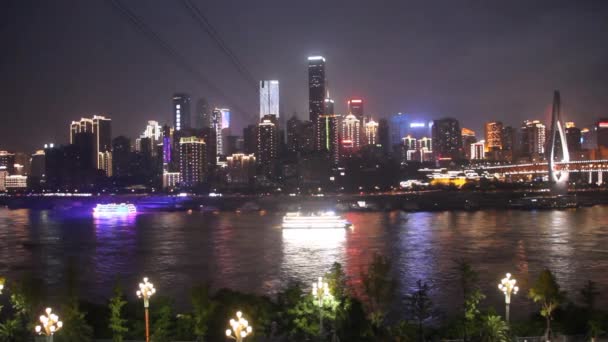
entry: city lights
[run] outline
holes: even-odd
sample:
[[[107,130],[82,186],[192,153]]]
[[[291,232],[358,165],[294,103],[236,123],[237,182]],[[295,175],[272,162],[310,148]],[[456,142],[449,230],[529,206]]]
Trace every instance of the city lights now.
[[[97,204],[93,209],[93,214],[101,216],[102,215],[114,216],[115,215],[128,215],[137,213],[137,210],[135,206],[136,205],[123,203],[118,204],[114,203],[110,204]]]
[[[319,332],[321,337],[323,334],[323,308],[327,301],[330,301],[333,297],[330,292],[328,283],[323,280],[323,277],[319,277],[317,281],[312,284],[312,294],[315,301],[315,305],[319,306],[319,312],[320,328]]]
[[[317,214],[306,215],[299,212],[291,213],[287,213],[283,218],[282,228],[286,229],[325,229],[348,228],[351,223],[335,214],[335,212],[328,211]]]

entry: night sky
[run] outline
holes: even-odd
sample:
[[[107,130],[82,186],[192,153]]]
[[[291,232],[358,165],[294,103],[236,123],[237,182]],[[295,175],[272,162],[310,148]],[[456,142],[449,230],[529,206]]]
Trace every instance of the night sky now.
[[[588,125],[600,116],[608,116],[608,1],[418,1],[298,1],[192,0],[208,19],[227,45],[255,79],[278,79],[281,83],[281,106],[285,115],[291,116],[294,111],[302,118],[308,118],[306,56],[319,53],[326,57],[330,95],[336,100],[338,113],[345,113],[347,96],[360,96],[366,100],[366,113],[378,118],[401,112],[425,114],[430,118],[453,116],[482,136],[483,121],[496,120],[518,126],[523,119],[547,119],[554,89],[561,90],[565,120],[576,120],[579,126]],[[146,119],[172,123],[170,99],[174,92],[189,92],[195,100],[203,95],[214,105],[243,109],[233,117],[236,129],[252,122],[258,111],[257,89],[233,65],[208,34],[197,23],[181,1],[121,1],[187,61],[182,62],[137,28],[108,0],[45,1],[0,0],[0,114],[0,149],[30,152],[48,142],[67,143],[70,120],[103,112],[113,119],[113,136],[124,134],[134,138],[145,128]],[[212,82],[226,97],[214,92],[203,80]],[[194,66],[198,76],[184,69],[185,64]]]

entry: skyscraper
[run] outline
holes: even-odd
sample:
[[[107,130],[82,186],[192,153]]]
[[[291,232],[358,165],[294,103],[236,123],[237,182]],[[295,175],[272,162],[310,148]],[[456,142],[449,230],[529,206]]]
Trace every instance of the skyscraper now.
[[[304,152],[304,153],[313,151],[315,147],[314,135],[315,135],[313,122],[299,120],[294,114],[287,122],[287,147],[288,151],[293,153],[300,152]]]
[[[595,134],[597,147],[604,148],[608,148],[608,118],[604,118],[606,119],[601,119],[597,121],[594,128],[595,128]]]
[[[569,152],[579,152],[582,148],[582,140],[581,129],[575,126],[574,122],[566,122],[566,138]]]
[[[380,119],[378,123],[378,143],[382,148],[383,153],[388,154],[390,151],[390,143],[391,145],[389,130],[389,124],[387,120],[385,119]]]
[[[131,152],[131,140],[127,137],[123,136],[119,136],[114,138],[112,142],[113,148],[113,176],[119,179],[123,179],[129,176],[130,172]]]
[[[488,122],[485,125],[485,144],[487,151],[502,150],[503,146],[502,147],[503,137],[503,126],[502,122],[498,121]]]
[[[546,130],[545,125],[538,120],[527,120],[523,122],[521,129],[521,146],[522,150],[521,153],[523,157],[526,157],[532,160],[539,160],[544,158],[546,139]]]
[[[182,129],[186,129],[191,128],[190,119],[191,119],[190,104],[190,95],[183,93],[174,94],[172,101],[173,105],[174,129],[177,131],[181,131]]]
[[[454,160],[461,158],[462,144],[461,129],[458,120],[451,118],[443,118],[445,119],[434,120],[432,129],[433,151],[437,160],[448,158]]]
[[[196,107],[195,118],[194,122],[197,129],[202,129],[207,127],[211,127],[211,111],[208,104],[207,99],[202,98],[197,101]]]
[[[257,128],[257,151],[256,156],[262,174],[271,179],[275,178],[276,174],[276,159],[278,155],[278,129],[277,120],[274,115],[265,115],[262,119]]]
[[[466,128],[462,128],[461,131],[462,141],[463,145],[463,149],[465,156],[466,159],[471,159],[471,145],[477,142],[477,139],[473,130]]]
[[[192,137],[182,137],[179,142],[180,154],[180,166],[181,182],[182,186],[189,188],[196,186],[202,183],[204,179],[204,173],[206,161],[205,158],[205,145],[204,140],[194,136]]]
[[[316,123],[319,116],[324,113],[324,102],[326,95],[326,83],[325,62],[325,58],[321,56],[309,56],[308,61],[309,96],[309,119],[311,122]]]
[[[261,80],[260,83],[260,119],[267,115],[274,115],[279,118],[279,80]]]
[[[225,138],[230,134],[230,110],[226,108],[214,108],[212,115],[212,127],[215,131],[216,137],[217,155],[224,155],[224,146],[223,148]]]
[[[88,133],[92,134],[93,143],[91,144],[87,143],[79,147],[92,146],[90,153],[93,161],[97,169],[101,169],[105,171],[107,176],[112,176],[112,161],[111,163],[112,142],[111,119],[100,115],[94,115],[92,119],[82,117],[80,121],[72,121],[70,128],[70,144],[77,144],[86,140],[85,138],[78,139],[78,134],[83,133]]]
[[[353,98],[355,99],[350,99],[347,101],[348,109],[348,114],[352,114],[361,122],[363,122],[364,116],[364,105],[363,100],[358,98]]]
[[[227,183],[235,185],[246,185],[253,181],[255,174],[256,162],[256,158],[254,154],[249,154],[237,153],[227,157],[226,159],[227,177]]]
[[[135,149],[138,153],[143,150],[149,151],[151,156],[156,156],[158,152],[157,147],[158,145],[162,144],[162,128],[157,121],[149,120],[146,128],[140,136],[140,137],[136,139]],[[142,141],[147,145],[149,146],[142,146]]]
[[[0,170],[9,172],[7,173],[9,174],[14,174],[15,154],[11,153],[7,151],[0,151]]]
[[[407,135],[408,133],[410,121],[408,115],[402,113],[398,113],[390,116],[390,145],[396,146],[401,144],[401,139]]]
[[[342,139],[343,143],[348,141],[353,150],[358,150],[361,145],[361,141],[360,137],[361,131],[360,120],[353,114],[348,114],[342,121]]]
[[[477,142],[470,145],[470,159],[473,160],[481,160],[485,159],[485,152],[487,148],[484,140],[481,140]]]
[[[366,122],[365,125],[365,145],[375,145],[379,144],[378,137],[378,128],[379,124],[372,119],[369,120],[371,121]]]
[[[324,152],[328,154],[331,161],[334,165],[337,165],[339,161],[340,150],[339,127],[339,116],[335,114],[323,114],[318,117],[316,127],[317,130],[316,135],[317,139],[316,150]]]

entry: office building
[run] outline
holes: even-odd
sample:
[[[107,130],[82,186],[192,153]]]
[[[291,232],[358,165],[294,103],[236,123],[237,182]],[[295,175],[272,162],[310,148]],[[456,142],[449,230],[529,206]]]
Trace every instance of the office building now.
[[[502,147],[503,139],[503,126],[502,122],[498,121],[488,122],[485,125],[485,143],[487,151],[502,150],[503,146]]]
[[[546,140],[546,130],[545,125],[538,120],[527,120],[523,122],[521,129],[521,156],[527,158],[532,161],[538,161],[544,159]]]
[[[247,185],[253,182],[255,176],[256,166],[256,158],[254,154],[250,154],[236,153],[226,158],[226,167],[227,183],[234,185]]]
[[[44,174],[45,164],[44,166],[45,159],[45,155],[44,150],[38,150],[33,154],[31,155],[30,162],[30,176],[39,180],[43,178]]]
[[[348,99],[347,104],[348,110],[348,114],[352,114],[362,123],[363,123],[364,117],[364,103],[362,99],[358,98]]]
[[[205,143],[203,139],[194,136],[190,137],[182,137],[179,142],[180,164],[179,162],[180,168],[181,180],[180,184],[184,187],[191,188],[201,184],[204,180],[206,159],[205,161]]]
[[[196,129],[201,129],[211,127],[211,110],[208,103],[206,99],[202,98],[197,101],[196,106],[194,125]]]
[[[261,174],[271,179],[275,178],[277,176],[276,171],[277,166],[276,164],[276,160],[278,156],[278,125],[276,116],[272,115],[265,115],[262,119],[257,128],[257,150],[256,155]]]
[[[328,97],[324,100],[324,110],[323,114],[330,115],[335,113],[334,104],[334,100]]]
[[[462,144],[462,139],[460,125],[457,119],[450,118],[443,118],[445,119],[434,120],[432,128],[433,150],[436,160],[442,160],[446,159],[457,160],[461,158]]]
[[[260,90],[259,88],[260,96],[260,119],[267,115],[274,115],[279,118],[279,80],[264,80],[260,82]]]
[[[149,120],[147,124],[146,128],[140,136],[140,137],[136,139],[135,150],[136,152],[149,151],[149,154],[154,157],[158,154],[158,146],[163,144],[163,128],[158,122],[153,120]],[[142,146],[142,140],[143,142],[145,146]]]
[[[167,189],[171,189],[176,188],[180,183],[181,185],[181,173],[179,172],[171,172],[165,171],[163,174],[163,188]]]
[[[389,130],[389,124],[387,120],[385,119],[380,119],[378,123],[378,140],[380,147],[381,147],[384,154],[388,154],[389,153],[391,148],[391,144]]]
[[[112,140],[111,119],[100,115],[94,115],[92,119],[82,117],[80,121],[72,121],[70,128],[70,144],[77,144],[82,143],[89,138],[84,138],[83,133],[91,133],[92,145],[87,141],[85,145],[80,146],[81,149],[87,146],[91,147],[90,153],[97,169],[104,170],[107,176],[112,176],[112,168],[107,166],[111,164]],[[78,137],[80,133],[80,139]]]
[[[486,144],[484,140],[481,140],[477,142],[470,145],[470,159],[473,160],[481,160],[485,159],[485,152],[487,148]]]
[[[407,135],[409,131],[410,122],[407,114],[399,113],[390,116],[390,146],[396,146],[401,144],[401,139]]]
[[[216,141],[217,155],[220,156],[225,155],[224,146],[224,141],[226,136],[230,135],[230,110],[226,108],[214,108],[212,115],[212,127],[215,131],[216,137]]]
[[[348,142],[354,152],[359,149],[361,145],[361,127],[360,125],[361,121],[353,114],[347,114],[342,121],[342,139],[343,143]]]
[[[567,144],[569,152],[573,153],[581,151],[582,147],[582,138],[581,129],[576,127],[573,122],[565,122],[565,131]]]
[[[598,148],[608,148],[608,118],[604,119],[601,119],[597,121],[594,128],[595,128],[595,132],[596,144]]]
[[[8,172],[9,174],[13,174],[15,172],[14,168],[15,162],[15,154],[7,151],[0,151],[0,171],[4,170]]]
[[[378,137],[378,128],[379,124],[372,119],[369,120],[369,121],[365,123],[365,133],[364,131],[365,138],[365,145],[375,145],[379,144]]]
[[[130,172],[131,150],[131,142],[129,138],[124,136],[119,136],[114,138],[112,142],[113,149],[112,154],[113,152],[112,168],[113,166],[113,176],[117,178],[125,178],[129,176]]]
[[[477,139],[473,130],[466,128],[462,128],[461,131],[462,142],[463,146],[462,146],[464,154],[465,154],[465,159],[471,159],[471,145],[477,142]]]
[[[187,129],[191,128],[191,104],[190,95],[183,93],[174,94],[172,101],[173,107],[174,126],[173,126],[176,131],[180,131],[183,129]]]
[[[309,121],[316,123],[319,116],[320,115],[324,114],[324,102],[326,95],[326,83],[325,62],[325,58],[321,56],[310,56],[308,59],[308,74],[309,96]]]
[[[252,124],[247,126],[243,130],[243,143],[244,147],[243,149],[245,154],[255,154],[257,150],[257,125]]]

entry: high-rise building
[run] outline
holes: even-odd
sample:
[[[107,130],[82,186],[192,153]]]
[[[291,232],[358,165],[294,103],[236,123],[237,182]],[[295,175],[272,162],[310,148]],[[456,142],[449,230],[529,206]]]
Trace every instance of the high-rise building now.
[[[135,147],[135,151],[140,152],[144,150],[149,151],[151,156],[156,156],[158,151],[157,146],[162,144],[163,129],[157,121],[151,120],[147,124],[146,128],[139,138],[136,139]],[[146,146],[142,146],[142,141],[144,142]]]
[[[190,104],[191,100],[189,95],[184,93],[177,93],[179,94],[174,94],[172,102],[173,102],[173,106],[174,128],[176,131],[180,131],[183,129],[187,129],[191,128],[191,123],[190,121],[191,117]]]
[[[565,130],[567,144],[569,152],[577,152],[581,151],[582,147],[582,140],[581,129],[575,126],[574,122],[566,122],[565,125],[566,129]]]
[[[278,125],[276,116],[272,115],[265,115],[262,119],[257,128],[257,150],[256,155],[260,170],[262,174],[271,179],[276,178],[276,160],[278,156]]]
[[[462,142],[463,146],[462,146],[465,156],[466,159],[471,159],[471,145],[477,142],[477,139],[473,130],[466,128],[462,128],[461,131]]]
[[[92,133],[93,145],[85,144],[92,147],[89,153],[97,168],[105,171],[107,176],[111,176],[112,174],[111,162],[112,142],[111,119],[104,116],[94,115],[92,119],[83,118],[79,121],[72,121],[70,128],[70,144],[78,144],[79,141],[83,142],[83,138],[79,139],[77,138],[78,134],[85,133]]]
[[[333,114],[335,113],[334,108],[334,100],[328,97],[324,100],[324,110],[323,114],[327,114],[328,115]]]
[[[527,120],[523,122],[521,129],[521,146],[522,150],[521,152],[522,156],[534,160],[539,160],[544,158],[546,141],[546,130],[545,125],[538,120]]]
[[[388,154],[390,152],[391,144],[389,132],[389,124],[387,120],[385,119],[380,119],[378,123],[378,142],[380,142],[376,145],[380,145],[384,154]]]
[[[124,136],[119,136],[114,138],[112,142],[113,148],[113,161],[112,165],[113,169],[113,175],[117,178],[125,178],[129,176],[130,172],[131,150],[131,142],[129,138]]]
[[[211,127],[211,111],[208,103],[206,99],[202,98],[197,101],[196,105],[195,120],[195,128],[202,129],[207,127]]]
[[[485,159],[485,152],[487,148],[484,140],[481,140],[477,142],[470,145],[470,159],[473,160],[481,160]]]
[[[451,118],[443,118],[445,119],[434,120],[432,128],[433,150],[436,160],[447,159],[457,160],[461,158],[462,144],[462,139],[460,126],[458,120]]]
[[[245,154],[255,154],[257,150],[257,125],[252,124],[247,126],[243,129],[244,150],[243,148]]]
[[[15,160],[15,154],[7,151],[0,151],[0,171],[4,170],[8,172],[8,174],[12,174],[16,171],[14,170]]]
[[[314,123],[316,123],[319,116],[320,115],[324,114],[324,102],[326,95],[326,83],[325,62],[325,58],[321,56],[310,56],[308,59],[308,69],[309,91],[309,120]]]
[[[361,132],[360,120],[353,114],[348,114],[342,121],[342,143],[347,142],[352,148],[355,151],[359,149],[361,145],[361,140],[360,136]]]
[[[307,153],[313,151],[315,148],[315,143],[314,138],[315,134],[313,122],[299,120],[295,115],[287,121],[287,150],[292,153],[301,152]]]
[[[205,143],[203,139],[193,136],[191,137],[182,137],[179,142],[180,150],[180,163],[181,185],[188,188],[194,187],[200,184],[204,181],[204,175],[206,161],[205,158]]]
[[[592,150],[597,148],[597,145],[596,132],[595,128],[591,129],[587,128],[582,128],[581,130],[581,134],[582,148],[586,150]]]
[[[410,121],[407,114],[398,113],[390,116],[390,145],[396,146],[401,144],[401,139],[407,135],[409,129]]]
[[[256,163],[256,158],[254,154],[250,154],[236,153],[226,158],[227,184],[246,185],[251,183],[255,177]]]
[[[30,175],[35,178],[39,179],[39,180],[43,178],[44,174],[45,164],[44,166],[45,158],[45,154],[44,150],[38,150],[33,154],[32,155],[30,161]]]
[[[260,119],[267,115],[274,115],[279,118],[279,80],[264,80],[260,82]]]
[[[485,144],[487,151],[502,150],[503,146],[502,147],[503,137],[503,126],[502,122],[498,121],[491,122],[487,122],[485,125]]]
[[[325,100],[324,113],[318,116],[316,124],[316,150],[324,152],[328,154],[332,163],[336,166],[338,164],[340,155],[340,116],[333,113],[334,109],[334,101],[328,97]]]
[[[402,162],[419,160],[419,156],[417,142],[416,138],[412,137],[410,134],[402,138],[401,153],[401,160]]]
[[[379,144],[378,137],[378,128],[379,124],[372,119],[369,120],[369,121],[365,123],[365,145],[375,145]]]
[[[594,128],[595,128],[595,134],[597,147],[602,148],[608,148],[608,118],[604,118],[606,119],[601,119],[597,121]]]
[[[364,103],[362,99],[356,98],[352,98],[354,99],[350,99],[347,101],[348,109],[348,114],[352,114],[361,122],[363,122],[364,118]]]
[[[217,155],[225,155],[224,146],[224,141],[226,136],[230,135],[230,110],[225,108],[214,108],[212,115],[212,127],[215,131],[216,135],[216,139]]]

